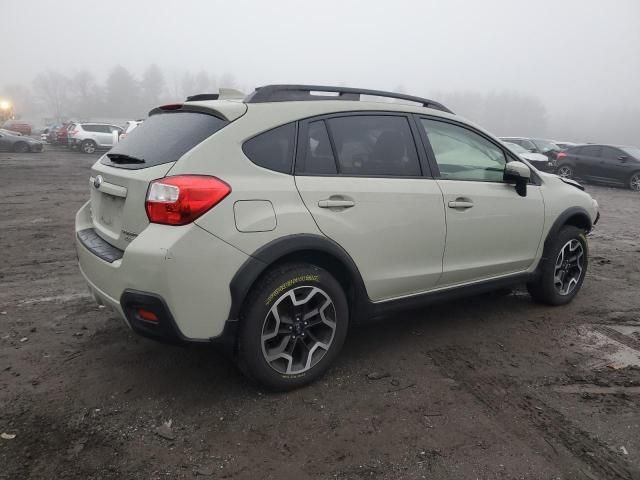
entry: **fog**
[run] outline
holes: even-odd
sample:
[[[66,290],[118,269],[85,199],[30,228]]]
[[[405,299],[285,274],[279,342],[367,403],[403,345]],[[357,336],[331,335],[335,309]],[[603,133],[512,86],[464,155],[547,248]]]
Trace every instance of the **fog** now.
[[[172,101],[221,86],[238,88],[248,92],[258,85],[273,83],[299,83],[337,85],[400,91],[433,98],[498,135],[532,135],[577,142],[590,141],[640,145],[640,0],[595,1],[577,0],[550,1],[346,1],[189,1],[177,2],[142,0],[123,2],[0,0],[2,59],[0,66],[0,98],[11,98],[18,115],[38,125],[68,118],[133,118],[143,116],[157,102]]]

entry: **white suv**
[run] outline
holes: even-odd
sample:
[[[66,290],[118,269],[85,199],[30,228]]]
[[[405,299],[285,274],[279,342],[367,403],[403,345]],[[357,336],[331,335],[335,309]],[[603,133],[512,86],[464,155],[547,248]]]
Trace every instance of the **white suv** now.
[[[244,372],[261,384],[276,391],[298,387],[318,377],[338,355],[350,322],[438,300],[526,282],[533,299],[553,306],[568,303],[579,291],[586,274],[588,255],[586,235],[598,219],[598,205],[577,183],[537,171],[492,136],[430,100],[385,92],[333,87],[275,85],[259,88],[246,98],[220,98],[216,95],[199,95],[182,104],[159,107],[150,112],[149,118],[93,165],[90,181],[91,199],[76,214],[76,233],[80,268],[97,302],[112,307],[134,331],[150,337],[178,342],[222,342],[230,347]],[[364,100],[360,95],[396,98],[416,105]]]
[[[124,130],[119,126],[101,123],[76,123],[69,127],[68,134],[68,145],[72,148],[78,148],[85,153],[93,153],[98,149],[107,149],[112,147],[114,143],[114,131],[116,139]]]

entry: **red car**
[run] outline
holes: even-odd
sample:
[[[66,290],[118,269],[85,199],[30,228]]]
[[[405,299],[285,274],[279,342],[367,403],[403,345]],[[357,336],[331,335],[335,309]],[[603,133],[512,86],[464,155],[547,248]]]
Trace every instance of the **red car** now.
[[[27,123],[15,120],[9,120],[4,123],[3,128],[12,131],[20,133],[23,135],[31,135],[32,129],[31,125]]]

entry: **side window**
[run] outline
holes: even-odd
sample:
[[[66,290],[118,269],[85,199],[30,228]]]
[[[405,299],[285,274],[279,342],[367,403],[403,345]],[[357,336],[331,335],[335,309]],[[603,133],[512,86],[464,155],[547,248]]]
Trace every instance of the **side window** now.
[[[301,174],[337,174],[337,169],[332,149],[325,122],[322,120],[309,123],[306,136],[304,148],[305,154],[303,164],[296,167],[296,173]]]
[[[590,145],[591,146],[586,146],[582,147],[581,154],[581,155],[585,156],[594,157],[598,157],[600,156],[601,148],[600,146]]]
[[[537,151],[538,149],[535,144],[531,141],[530,140],[523,139],[520,144],[524,148],[529,151]]]
[[[295,131],[295,123],[290,123],[260,134],[245,142],[243,146],[243,151],[248,158],[254,163],[264,168],[284,173],[291,173],[293,158]]]
[[[495,182],[502,182],[506,159],[501,149],[481,136],[465,128],[448,123],[426,119],[421,119],[421,123],[425,129],[440,171],[440,176],[444,179]]]
[[[340,174],[367,176],[420,176],[421,172],[416,147],[407,118],[403,116],[371,115],[352,116],[332,118],[328,122],[336,152]]]
[[[615,148],[606,146],[602,147],[601,157],[606,160],[609,161],[617,161],[620,156],[626,155],[621,151]]]
[[[97,132],[98,130],[95,125],[89,124],[83,124],[85,125],[81,125],[82,130],[86,131],[87,132]]]

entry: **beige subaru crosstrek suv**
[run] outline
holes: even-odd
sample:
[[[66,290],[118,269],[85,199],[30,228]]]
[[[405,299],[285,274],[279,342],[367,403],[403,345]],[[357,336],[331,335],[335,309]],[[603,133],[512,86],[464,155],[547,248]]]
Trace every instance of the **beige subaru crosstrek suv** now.
[[[230,347],[242,370],[255,381],[272,390],[293,389],[314,380],[327,369],[342,347],[350,322],[461,295],[468,295],[525,283],[533,299],[551,306],[569,303],[584,282],[588,261],[587,234],[598,219],[598,204],[575,182],[538,171],[489,133],[459,117],[436,101],[388,92],[322,86],[272,85],[259,88],[245,98],[229,91],[189,97],[186,102],[152,109],[148,119],[95,163],[89,179],[90,199],[78,212],[75,225],[80,268],[97,302],[112,307],[135,332],[164,341],[222,343]]]

